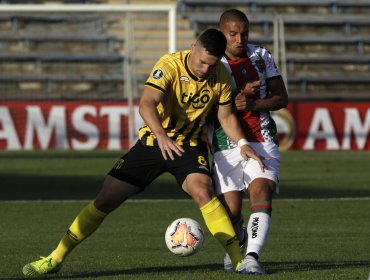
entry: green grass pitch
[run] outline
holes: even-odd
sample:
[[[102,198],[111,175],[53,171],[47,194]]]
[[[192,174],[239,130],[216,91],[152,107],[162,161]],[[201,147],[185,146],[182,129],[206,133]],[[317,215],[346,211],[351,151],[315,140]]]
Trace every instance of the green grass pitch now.
[[[280,194],[274,201],[271,232],[261,260],[269,274],[257,279],[368,279],[370,271],[370,177],[369,173],[370,157],[369,152],[283,152]],[[76,214],[98,191],[105,174],[113,164],[118,154],[102,152],[87,153],[71,152],[54,152],[24,153],[2,152],[0,156],[0,228],[0,279],[24,279],[20,269],[26,263],[48,254],[56,245]],[[73,251],[58,274],[47,276],[48,279],[200,279],[255,279],[256,277],[224,273],[222,269],[223,252],[219,244],[207,232],[204,245],[200,252],[193,256],[183,258],[172,255],[167,249],[164,240],[164,233],[168,224],[177,217],[191,217],[197,220],[205,227],[199,211],[193,202],[185,197],[169,176],[162,176],[145,192],[123,205],[109,216],[97,232]]]

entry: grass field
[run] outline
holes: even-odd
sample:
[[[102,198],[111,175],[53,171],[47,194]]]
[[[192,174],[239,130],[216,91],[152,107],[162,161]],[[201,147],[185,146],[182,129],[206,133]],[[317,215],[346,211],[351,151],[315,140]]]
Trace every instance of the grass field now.
[[[269,273],[257,279],[368,279],[370,271],[370,152],[285,152],[282,156],[283,163],[281,175],[280,194],[273,204],[273,222],[270,235],[261,261]],[[21,269],[24,264],[50,252],[78,212],[97,192],[105,174],[115,161],[117,154],[100,152],[88,153],[69,152],[21,153],[4,152],[0,154],[1,199],[0,204],[0,279],[23,279]],[[187,258],[176,257],[167,250],[164,240],[164,233],[168,224],[177,217],[185,216],[195,218],[204,226],[198,209],[175,185],[174,179],[163,175],[147,191],[125,204],[109,216],[97,232],[77,248],[69,257],[60,273],[47,277],[59,279],[203,279],[253,279],[257,277],[227,274],[222,271],[222,248],[207,232],[204,246],[198,254]],[[147,200],[150,196],[156,200]]]

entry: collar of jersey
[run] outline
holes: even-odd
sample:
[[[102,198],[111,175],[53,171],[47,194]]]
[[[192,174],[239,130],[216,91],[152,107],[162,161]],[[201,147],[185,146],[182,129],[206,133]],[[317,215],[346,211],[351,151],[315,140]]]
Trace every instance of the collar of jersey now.
[[[195,74],[194,75],[190,69],[188,61],[190,56],[191,52],[190,52],[186,54],[184,64],[185,64],[185,68],[190,77],[194,80],[198,82],[204,81],[206,79],[204,78],[198,78]]]
[[[249,59],[249,57],[248,57],[246,52],[242,54],[243,55],[239,57],[237,61],[242,60],[240,59],[245,59],[245,58]],[[227,56],[225,52],[224,56],[228,61],[232,61],[232,59]]]

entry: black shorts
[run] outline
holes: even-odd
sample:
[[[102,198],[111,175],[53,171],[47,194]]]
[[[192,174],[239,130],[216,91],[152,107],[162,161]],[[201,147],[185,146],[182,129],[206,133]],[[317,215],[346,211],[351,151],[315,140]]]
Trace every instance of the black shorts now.
[[[175,160],[169,159],[165,160],[162,155],[160,148],[157,146],[148,146],[144,144],[139,140],[122,158],[118,160],[108,174],[120,180],[139,187],[143,189],[163,173],[168,172],[172,174],[176,179],[179,186],[181,187],[187,176],[192,173],[200,173],[205,174],[211,177],[210,172],[208,156],[208,150],[206,144],[194,147],[186,146],[183,147],[185,151],[180,158],[174,153]]]

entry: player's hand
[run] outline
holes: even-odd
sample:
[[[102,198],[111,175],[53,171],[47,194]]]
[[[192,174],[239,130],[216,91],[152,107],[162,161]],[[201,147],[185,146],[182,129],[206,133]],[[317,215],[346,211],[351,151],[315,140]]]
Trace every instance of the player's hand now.
[[[244,160],[248,160],[251,158],[255,160],[259,163],[260,167],[263,172],[267,169],[266,165],[264,164],[264,160],[268,160],[272,158],[268,157],[264,157],[256,153],[256,151],[248,145],[246,144],[242,146],[241,147],[240,153],[244,159]]]
[[[174,141],[167,136],[162,136],[164,137],[158,137],[157,139],[159,147],[162,153],[163,158],[167,161],[168,157],[172,160],[174,160],[174,153],[181,157],[184,152],[184,149]]]
[[[240,88],[240,93],[246,96],[253,97],[257,96],[260,90],[260,82],[259,80],[255,80],[257,81],[247,82]]]
[[[241,93],[240,94],[239,92],[235,98],[235,105],[237,110],[242,111],[253,111],[255,108],[255,100],[251,98],[248,97],[248,96]]]
[[[241,87],[239,92],[235,98],[235,105],[237,109],[237,110],[244,111],[253,111],[255,108],[255,99],[258,95],[260,90],[260,82],[259,80],[251,82],[247,82]]]

